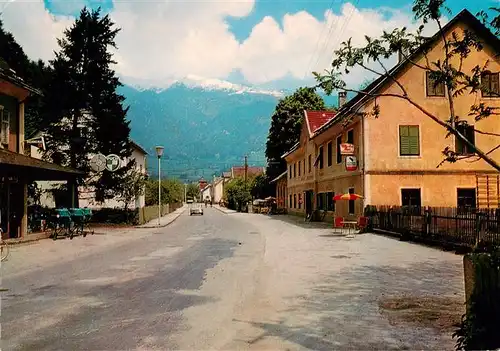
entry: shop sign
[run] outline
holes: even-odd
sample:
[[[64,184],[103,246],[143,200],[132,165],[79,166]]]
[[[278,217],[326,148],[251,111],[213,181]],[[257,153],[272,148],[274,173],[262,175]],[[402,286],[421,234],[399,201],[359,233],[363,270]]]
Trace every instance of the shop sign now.
[[[358,159],[354,156],[347,156],[345,160],[345,166],[347,171],[354,171],[356,170],[358,165],[357,160]]]
[[[354,145],[349,143],[344,143],[340,144],[340,151],[341,155],[353,155],[355,151]]]

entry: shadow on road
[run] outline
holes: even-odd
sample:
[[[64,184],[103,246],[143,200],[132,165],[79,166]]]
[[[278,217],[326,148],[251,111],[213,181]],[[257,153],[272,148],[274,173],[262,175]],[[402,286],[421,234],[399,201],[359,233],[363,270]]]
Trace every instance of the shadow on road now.
[[[310,228],[323,229],[327,229],[332,227],[332,223],[322,222],[305,222],[303,217],[296,216],[292,215],[271,215],[266,217],[270,218],[270,219],[282,221],[286,223],[298,226],[302,228]]]

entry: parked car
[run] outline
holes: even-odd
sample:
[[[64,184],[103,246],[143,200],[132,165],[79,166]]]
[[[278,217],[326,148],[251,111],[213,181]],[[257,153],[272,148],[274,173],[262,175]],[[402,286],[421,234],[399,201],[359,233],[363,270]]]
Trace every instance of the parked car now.
[[[190,206],[190,215],[196,214],[203,215],[203,209],[200,203],[191,203]]]

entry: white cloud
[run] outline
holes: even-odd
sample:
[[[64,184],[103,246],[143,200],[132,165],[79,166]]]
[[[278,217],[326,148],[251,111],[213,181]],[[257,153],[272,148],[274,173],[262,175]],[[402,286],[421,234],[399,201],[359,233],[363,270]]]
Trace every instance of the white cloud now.
[[[115,58],[119,63],[116,68],[120,75],[137,84],[145,83],[168,86],[174,81],[192,75],[224,80],[233,71],[240,70],[249,84],[261,84],[287,77],[302,79],[310,76],[311,71],[329,67],[333,50],[343,41],[352,36],[354,43],[361,43],[366,33],[372,36],[381,34],[382,30],[411,25],[411,13],[386,9],[360,9],[347,2],[339,13],[326,12],[320,21],[305,11],[284,15],[281,27],[273,17],[265,17],[252,30],[248,38],[240,43],[231,32],[225,18],[230,17],[244,17],[250,14],[254,6],[254,0],[224,1],[215,0],[193,1],[115,1],[114,8],[110,14],[115,23],[122,29],[117,38],[118,51]],[[11,31],[30,57],[48,59],[52,57],[53,50],[57,49],[56,38],[61,37],[64,29],[71,24],[71,18],[51,15],[45,8],[42,0],[18,1],[6,5],[2,16],[6,29]],[[363,71],[355,71],[349,78],[349,82],[359,84],[366,78]],[[67,6],[74,6],[78,2],[74,1]]]

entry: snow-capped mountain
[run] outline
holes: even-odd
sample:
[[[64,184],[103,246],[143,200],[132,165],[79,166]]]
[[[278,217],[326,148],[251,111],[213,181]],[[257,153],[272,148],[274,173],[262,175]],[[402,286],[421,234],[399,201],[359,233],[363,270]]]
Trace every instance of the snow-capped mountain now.
[[[258,94],[274,96],[280,98],[284,96],[287,92],[283,90],[271,90],[239,84],[237,84],[224,80],[212,78],[207,78],[195,75],[189,75],[181,79],[167,79],[159,81],[133,79],[125,77],[121,80],[126,84],[140,91],[151,90],[160,93],[176,85],[183,85],[190,88],[201,88],[207,90],[219,90],[229,92],[235,94],[241,94],[245,93],[254,94]]]
[[[234,165],[243,165],[244,155],[248,155],[250,165],[265,166],[264,151],[272,113],[277,102],[284,92],[273,91],[249,87],[219,80],[191,76],[185,79],[162,85],[126,84],[120,91],[126,98],[125,104],[130,107],[128,117],[131,122],[131,137],[150,152],[149,167],[152,174],[157,174],[157,160],[154,154],[154,145],[161,145],[165,146],[165,155],[162,159],[162,174],[188,180],[195,180],[201,177],[207,179]]]

